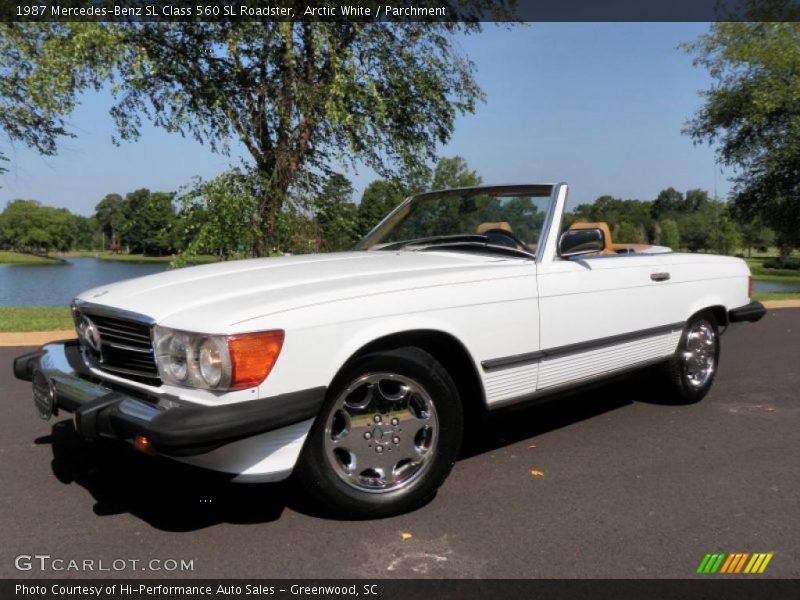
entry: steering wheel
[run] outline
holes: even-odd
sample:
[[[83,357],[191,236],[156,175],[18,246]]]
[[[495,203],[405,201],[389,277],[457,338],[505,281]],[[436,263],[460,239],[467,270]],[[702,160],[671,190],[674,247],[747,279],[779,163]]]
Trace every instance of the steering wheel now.
[[[517,248],[529,251],[528,246],[518,237],[513,233],[507,230],[499,228],[495,228],[484,231],[483,234],[487,237],[487,241],[491,244]]]

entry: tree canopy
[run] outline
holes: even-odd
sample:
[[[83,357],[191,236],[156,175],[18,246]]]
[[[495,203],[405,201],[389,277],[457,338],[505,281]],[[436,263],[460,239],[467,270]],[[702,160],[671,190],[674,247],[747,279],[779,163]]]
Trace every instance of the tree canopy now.
[[[111,110],[121,140],[135,140],[145,119],[172,132],[194,137],[217,151],[227,152],[232,143],[240,142],[251,156],[262,190],[255,215],[261,235],[255,241],[257,253],[265,254],[290,189],[320,185],[329,176],[332,162],[367,165],[384,177],[404,176],[426,169],[438,146],[450,140],[458,114],[471,112],[483,94],[474,79],[474,66],[452,39],[457,31],[478,32],[478,22],[368,23],[337,21],[321,22],[34,23],[17,26],[12,37],[4,28],[4,47],[16,55],[3,66],[32,98],[42,99],[52,92],[68,98],[67,108],[81,90],[109,85],[117,100]],[[475,0],[465,6],[492,2]]]
[[[358,209],[358,226],[361,236],[365,235],[371,230],[385,217],[404,200],[405,193],[398,184],[378,179],[372,182],[364,189]]]
[[[66,128],[63,116],[74,108],[73,88],[52,86],[48,93],[34,94],[31,85],[36,67],[43,59],[41,54],[44,34],[42,30],[24,28],[14,23],[0,23],[0,131],[10,143],[20,142],[45,155],[55,155],[58,137],[70,135]],[[0,175],[7,170],[4,165],[9,160],[7,154],[0,148]]]
[[[758,218],[777,232],[777,242],[785,255],[800,244],[800,22],[731,22],[713,24],[709,33],[685,47],[695,55],[695,63],[708,69],[715,82],[714,86],[703,94],[705,103],[685,129],[696,141],[708,141],[718,144],[719,161],[738,169],[733,195],[734,210],[747,222]]]
[[[19,199],[9,202],[0,215],[0,246],[35,253],[46,253],[52,250],[68,250],[74,245],[81,231],[82,221],[86,217],[77,217],[64,208],[43,206],[37,201]]]

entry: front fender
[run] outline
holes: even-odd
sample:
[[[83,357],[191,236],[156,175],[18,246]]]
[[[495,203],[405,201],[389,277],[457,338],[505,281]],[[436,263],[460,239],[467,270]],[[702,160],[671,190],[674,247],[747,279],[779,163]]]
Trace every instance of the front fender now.
[[[432,316],[417,314],[363,321],[350,322],[306,329],[287,331],[286,340],[279,361],[260,391],[264,394],[273,394],[282,389],[287,390],[298,387],[300,381],[305,386],[320,384],[327,388],[340,370],[358,351],[376,340],[397,334],[423,330],[441,333],[454,338],[464,346],[474,366],[479,364],[464,341],[461,332],[450,323]]]

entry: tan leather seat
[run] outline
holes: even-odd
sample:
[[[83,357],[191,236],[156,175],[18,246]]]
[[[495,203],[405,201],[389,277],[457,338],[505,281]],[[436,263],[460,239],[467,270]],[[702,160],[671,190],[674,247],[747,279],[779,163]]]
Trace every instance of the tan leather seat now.
[[[599,229],[603,231],[604,237],[604,249],[596,254],[616,254],[612,240],[610,229],[607,223],[603,222],[575,222],[569,228],[570,230],[589,229]]]
[[[480,223],[476,229],[476,234],[482,234],[493,229],[500,229],[505,231],[512,232],[512,228],[508,222],[484,222]]]

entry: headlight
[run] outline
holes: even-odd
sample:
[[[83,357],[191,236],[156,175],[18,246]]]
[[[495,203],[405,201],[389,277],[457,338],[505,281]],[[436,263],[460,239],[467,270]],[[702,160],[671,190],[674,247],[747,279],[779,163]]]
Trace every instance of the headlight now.
[[[217,339],[212,337],[206,337],[198,344],[198,362],[200,374],[206,384],[213,388],[218,386],[222,381],[226,371],[223,359],[226,355],[227,348]]]
[[[159,375],[165,383],[217,390],[233,390],[256,386],[266,378],[276,362],[282,348],[284,331],[272,331],[223,336],[186,332],[157,326],[154,335],[154,344]]]
[[[182,382],[187,380],[189,375],[189,360],[190,344],[187,334],[175,333],[169,337],[168,346],[166,354],[167,359],[166,364],[167,369],[171,375],[177,380]]]

